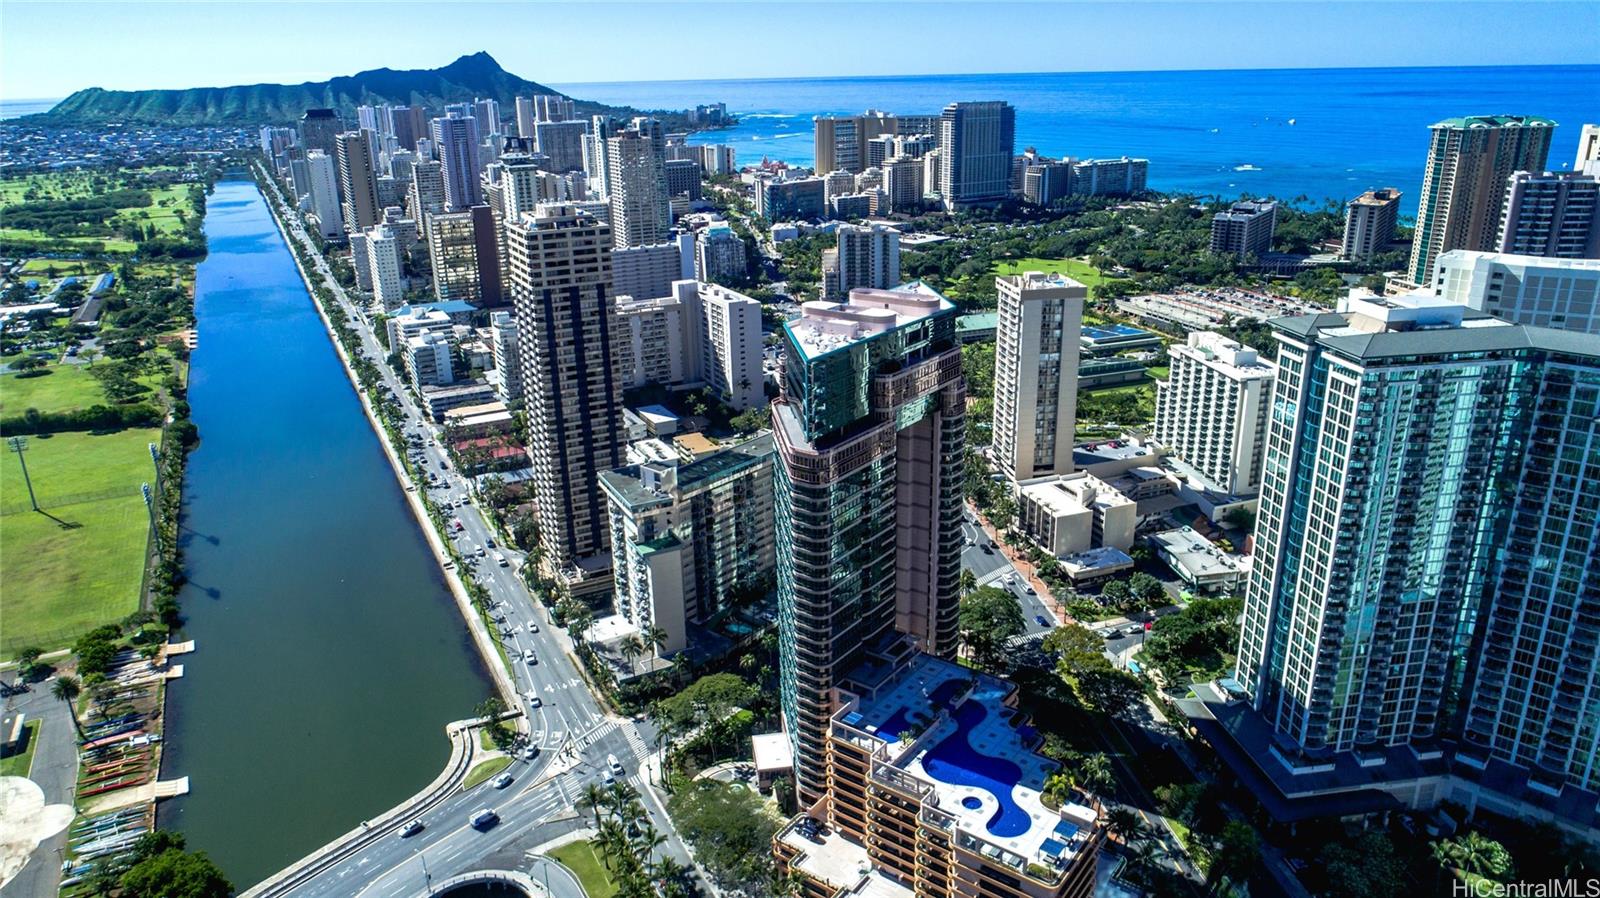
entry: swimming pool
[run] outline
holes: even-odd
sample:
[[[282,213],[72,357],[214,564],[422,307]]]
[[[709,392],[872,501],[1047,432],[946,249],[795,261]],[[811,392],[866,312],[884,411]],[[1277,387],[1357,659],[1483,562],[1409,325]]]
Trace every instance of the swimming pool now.
[[[1032,825],[1031,817],[1011,798],[1013,790],[1022,778],[1022,769],[1010,761],[982,754],[973,749],[967,735],[987,717],[988,712],[982,703],[969,700],[955,710],[954,719],[957,725],[957,731],[932,748],[921,760],[928,775],[944,783],[970,787],[989,792],[997,800],[998,808],[985,826],[992,835],[1009,838],[1025,834]]]

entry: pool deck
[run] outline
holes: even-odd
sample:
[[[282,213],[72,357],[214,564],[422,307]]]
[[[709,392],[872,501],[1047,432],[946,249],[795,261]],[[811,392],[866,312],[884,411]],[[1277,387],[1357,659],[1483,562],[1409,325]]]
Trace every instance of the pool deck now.
[[[873,689],[837,715],[839,721],[882,740],[888,762],[933,788],[927,800],[955,818],[957,827],[993,847],[1044,866],[1071,862],[1089,841],[1097,817],[1093,809],[1068,802],[1058,812],[1043,805],[1044,781],[1059,769],[1058,763],[1032,752],[1037,739],[1030,727],[1020,730],[1011,722],[1018,712],[1005,703],[1014,687],[1006,682],[928,655],[918,655],[903,667],[876,682]]]

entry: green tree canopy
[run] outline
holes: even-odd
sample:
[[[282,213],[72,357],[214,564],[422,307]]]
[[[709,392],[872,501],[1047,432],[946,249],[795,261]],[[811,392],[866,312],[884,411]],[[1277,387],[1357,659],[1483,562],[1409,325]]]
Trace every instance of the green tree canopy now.
[[[1026,627],[1024,618],[1016,598],[1008,591],[985,585],[965,595],[960,599],[959,624],[962,640],[969,650],[974,661],[981,667],[992,670],[1001,666],[1007,641],[1023,633]]]

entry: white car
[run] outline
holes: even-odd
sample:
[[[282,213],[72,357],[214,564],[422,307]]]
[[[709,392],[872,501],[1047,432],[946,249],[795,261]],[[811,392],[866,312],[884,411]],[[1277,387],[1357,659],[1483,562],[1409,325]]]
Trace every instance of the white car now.
[[[408,838],[420,832],[425,828],[422,820],[419,818],[409,821],[399,832],[399,838],[404,839]]]
[[[542,706],[542,699],[532,690],[525,692],[525,697],[530,708],[538,708]]]
[[[507,567],[509,564],[508,560],[502,553],[496,552],[493,557],[497,565],[503,567]]]
[[[495,789],[504,789],[510,786],[513,782],[513,777],[508,774],[497,777],[493,783]]]

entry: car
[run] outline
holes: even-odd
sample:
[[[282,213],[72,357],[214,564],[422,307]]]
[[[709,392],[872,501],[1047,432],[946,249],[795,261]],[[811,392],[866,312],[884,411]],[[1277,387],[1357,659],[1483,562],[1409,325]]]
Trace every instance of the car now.
[[[535,653],[532,649],[524,650],[523,659],[526,663],[533,664],[537,664],[537,657]]]
[[[399,838],[404,839],[421,832],[424,828],[424,822],[419,818],[409,821],[399,832]]]
[[[983,552],[986,554],[993,554],[994,552],[992,546],[988,544],[984,544],[982,547]]]
[[[508,559],[501,553],[495,551],[493,558],[497,565],[503,567],[507,567],[509,564]]]
[[[485,548],[481,546],[476,549],[475,555],[481,558],[486,556],[487,552]]]
[[[1034,622],[1041,627],[1048,627],[1049,623],[1047,619],[1044,615],[1034,615]]]
[[[531,744],[524,747],[522,756],[525,761],[532,761],[539,755],[540,751],[539,746]]]
[[[616,775],[621,775],[625,772],[622,765],[614,754],[607,757],[608,766],[611,772]]]
[[[608,786],[615,784],[615,777],[611,771],[608,769],[603,772],[602,783],[603,785]]]
[[[473,814],[469,819],[471,827],[480,831],[489,829],[499,822],[498,814],[494,810],[487,808],[483,808]]]
[[[527,625],[527,632],[532,633],[536,633],[540,632],[539,628],[537,624],[530,621]]]
[[[487,546],[492,549],[496,547],[495,541],[491,536],[485,540]]]
[[[1114,641],[1120,639],[1121,635],[1117,629],[1113,628],[1103,631],[1101,634],[1103,638],[1109,641]]]
[[[440,468],[444,470],[449,470],[449,465],[446,460],[440,459]]]
[[[464,524],[460,518],[454,518],[451,524],[452,528],[458,533],[464,531]]]
[[[1138,624],[1127,627],[1124,632],[1129,636],[1142,635],[1145,631],[1146,627],[1142,624]]]
[[[494,779],[493,784],[495,789],[504,789],[513,784],[513,777],[508,774],[504,774]]]

